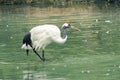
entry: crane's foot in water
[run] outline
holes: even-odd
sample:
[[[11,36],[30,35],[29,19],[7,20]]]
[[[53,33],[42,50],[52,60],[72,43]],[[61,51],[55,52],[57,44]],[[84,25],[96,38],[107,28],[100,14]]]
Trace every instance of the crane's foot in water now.
[[[47,60],[43,57],[42,60],[44,62]]]

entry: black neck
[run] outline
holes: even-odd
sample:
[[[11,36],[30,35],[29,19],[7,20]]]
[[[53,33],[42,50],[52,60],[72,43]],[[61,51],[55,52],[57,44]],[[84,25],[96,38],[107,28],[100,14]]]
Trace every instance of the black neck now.
[[[67,35],[67,33],[65,28],[63,26],[62,30],[63,40]]]

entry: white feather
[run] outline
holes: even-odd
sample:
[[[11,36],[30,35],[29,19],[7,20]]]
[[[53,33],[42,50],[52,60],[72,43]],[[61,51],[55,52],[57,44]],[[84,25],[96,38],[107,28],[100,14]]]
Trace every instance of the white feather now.
[[[67,39],[67,37],[64,39],[61,38],[61,33],[58,27],[54,25],[49,25],[45,24],[47,25],[42,25],[35,27],[30,30],[31,35],[32,45],[35,49],[40,49],[40,48],[44,49],[46,46],[52,42],[60,43],[64,43]]]

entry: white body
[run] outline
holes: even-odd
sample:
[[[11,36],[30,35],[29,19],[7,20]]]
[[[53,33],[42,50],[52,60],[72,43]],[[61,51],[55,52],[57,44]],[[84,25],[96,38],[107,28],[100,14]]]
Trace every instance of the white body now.
[[[67,35],[64,39],[62,38],[61,37],[61,33],[58,27],[54,25],[49,25],[45,24],[47,25],[43,25],[37,26],[35,27],[30,30],[31,35],[31,39],[33,48],[37,49],[41,49],[42,47],[43,51],[45,47],[52,42],[60,43],[64,43],[67,39]],[[23,44],[22,48],[27,49],[25,48],[30,49],[30,48],[29,44],[27,47],[26,44]]]

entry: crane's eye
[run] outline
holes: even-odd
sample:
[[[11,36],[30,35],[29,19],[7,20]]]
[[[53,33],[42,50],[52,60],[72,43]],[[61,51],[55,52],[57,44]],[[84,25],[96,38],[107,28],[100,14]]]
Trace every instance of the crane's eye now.
[[[70,28],[71,26],[69,23],[66,27],[66,28]]]
[[[69,23],[68,26],[71,26]]]

